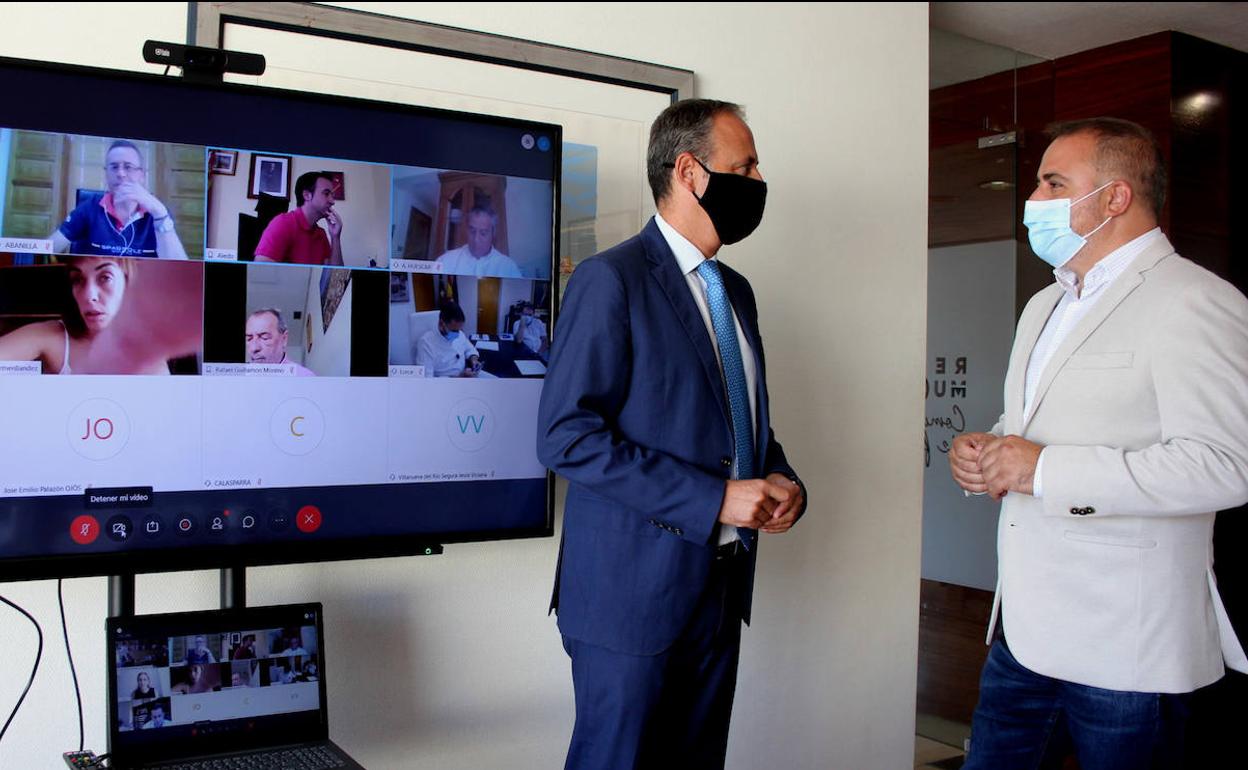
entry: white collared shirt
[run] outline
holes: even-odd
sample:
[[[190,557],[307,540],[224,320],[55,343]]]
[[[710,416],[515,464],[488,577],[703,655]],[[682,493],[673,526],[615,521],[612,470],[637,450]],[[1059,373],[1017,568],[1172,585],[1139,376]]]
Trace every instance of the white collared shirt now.
[[[720,358],[718,344],[706,297],[706,284],[697,269],[707,257],[701,251],[656,213],[655,222],[676,259],[677,265],[684,275],[695,303],[704,322],[723,376],[722,362]],[[735,308],[732,309],[749,397],[751,425],[755,439],[756,455],[758,447],[757,389],[757,365],[753,351],[745,335]],[[740,539],[735,527],[721,527],[720,545]],[[733,477],[737,478],[736,463],[734,458]]]
[[[506,255],[492,247],[487,255],[479,258],[472,255],[469,246],[466,244],[460,247],[444,253],[436,259],[443,264],[445,272],[454,274],[487,277],[519,278],[523,275],[516,262]]]
[[[1025,422],[1031,414],[1039,382],[1053,355],[1070,333],[1095,306],[1105,294],[1107,287],[1121,275],[1135,258],[1158,239],[1163,237],[1160,228],[1154,228],[1115,250],[1095,264],[1085,276],[1081,286],[1075,272],[1067,267],[1059,267],[1053,271],[1057,283],[1064,289],[1064,293],[1049,318],[1032,352],[1028,365],[1025,382],[1023,418]],[[1042,471],[1044,455],[1042,450],[1033,478],[1033,497],[1042,498]]]
[[[438,330],[432,330],[425,333],[419,341],[417,347],[416,364],[424,367],[424,377],[456,377],[462,375],[466,367],[468,359],[479,354],[469,341],[466,334],[461,331],[453,341],[448,341]]]

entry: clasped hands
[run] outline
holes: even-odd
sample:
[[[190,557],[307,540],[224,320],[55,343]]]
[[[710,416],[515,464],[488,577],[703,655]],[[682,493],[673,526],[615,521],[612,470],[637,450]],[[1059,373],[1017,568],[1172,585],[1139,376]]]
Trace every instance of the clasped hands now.
[[[728,480],[718,520],[723,524],[760,530],[765,533],[776,534],[787,532],[793,525],[805,506],[805,501],[799,484],[780,473],[772,473],[764,479]]]
[[[987,493],[995,500],[999,500],[1010,492],[1032,495],[1036,465],[1044,447],[1015,435],[999,436],[989,433],[969,433],[956,436],[948,455],[953,478],[967,492],[976,494]]]

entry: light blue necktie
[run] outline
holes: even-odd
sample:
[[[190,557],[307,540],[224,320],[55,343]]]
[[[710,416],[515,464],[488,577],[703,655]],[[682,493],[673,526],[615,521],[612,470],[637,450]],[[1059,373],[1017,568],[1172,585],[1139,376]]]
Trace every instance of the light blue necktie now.
[[[704,259],[697,269],[706,284],[706,297],[718,345],[719,354],[728,396],[734,440],[736,479],[749,479],[754,477],[754,441],[748,388],[741,355],[732,308],[727,296],[717,261]],[[757,532],[751,529],[737,528],[742,542],[748,548],[752,547]]]

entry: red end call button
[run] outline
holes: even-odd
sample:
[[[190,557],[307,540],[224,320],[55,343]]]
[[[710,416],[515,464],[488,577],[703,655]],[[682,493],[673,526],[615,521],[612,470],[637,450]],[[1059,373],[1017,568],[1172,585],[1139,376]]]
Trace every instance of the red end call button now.
[[[96,540],[100,532],[100,526],[98,521],[95,517],[88,515],[80,515],[73,520],[70,526],[70,536],[77,543],[81,545],[88,545]]]
[[[320,527],[322,523],[322,515],[318,508],[314,506],[304,506],[298,512],[296,516],[296,525],[299,530],[305,533],[311,533],[317,531]]]

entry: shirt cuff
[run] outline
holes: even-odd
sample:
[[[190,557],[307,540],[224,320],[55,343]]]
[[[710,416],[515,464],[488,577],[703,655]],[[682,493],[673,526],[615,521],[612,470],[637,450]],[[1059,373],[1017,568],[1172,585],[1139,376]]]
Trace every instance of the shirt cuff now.
[[[1038,458],[1033,477],[1033,491],[1032,496],[1037,499],[1042,498],[1042,472],[1045,452],[1047,447],[1041,451]]]

